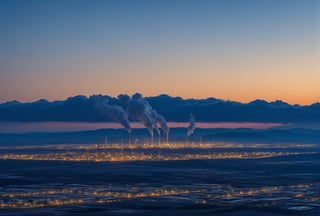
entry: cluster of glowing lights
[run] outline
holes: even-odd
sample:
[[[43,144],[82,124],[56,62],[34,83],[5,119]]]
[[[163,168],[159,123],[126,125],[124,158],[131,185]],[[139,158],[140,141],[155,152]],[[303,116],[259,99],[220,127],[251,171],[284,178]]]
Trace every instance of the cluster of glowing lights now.
[[[212,143],[196,143],[192,142],[188,143],[177,143],[171,142],[173,143],[156,143],[152,144],[148,143],[121,144],[64,144],[42,145],[36,145],[14,146],[1,146],[0,149],[4,150],[27,149],[46,149],[57,150],[62,149],[60,150],[66,149],[64,150],[81,149],[91,150],[100,149],[201,149],[224,148],[277,148],[281,149],[292,148],[306,148],[315,147],[318,145],[312,144],[248,144],[226,143],[222,142]]]
[[[318,152],[271,152],[242,152],[204,153],[191,153],[161,154],[160,152],[156,154],[146,154],[143,152],[129,152],[125,153],[121,152],[69,152],[67,153],[55,153],[33,154],[1,154],[0,159],[9,160],[29,160],[62,161],[83,161],[106,162],[115,162],[138,161],[160,161],[193,160],[200,160],[223,159],[249,159],[268,158],[272,157],[293,155],[306,154],[314,154]]]
[[[274,186],[258,188],[233,188],[228,185],[204,184],[195,184],[197,185],[168,186],[164,186],[160,188],[150,187],[141,187],[136,185],[123,187],[103,186],[96,186],[95,188],[79,187],[56,189],[37,190],[27,189],[30,191],[5,191],[0,193],[0,208],[4,209],[13,208],[30,208],[51,207],[64,205],[89,204],[95,204],[119,202],[132,199],[149,198],[155,198],[170,199],[174,201],[183,201],[198,204],[211,204],[223,203],[236,204],[237,201],[255,203],[257,205],[262,202],[269,204],[276,205],[276,202],[291,201],[297,202],[302,200],[310,202],[313,205],[320,201],[319,194],[312,194],[308,193],[308,189],[313,188],[319,188],[320,184],[304,184],[289,186]],[[280,192],[284,196],[276,198]]]
[[[290,186],[272,186],[256,188],[234,188],[229,185],[211,184],[177,185],[166,185],[159,187],[135,185],[119,186],[106,185],[96,186],[57,186],[53,188],[49,185],[42,188],[3,188],[0,192],[0,209],[29,208],[37,208],[84,204],[110,204],[135,199],[151,198],[158,199],[164,199],[175,202],[185,202],[203,205],[239,205],[244,203],[255,206],[263,205],[282,206],[283,202],[290,208],[294,209],[296,205],[305,205],[303,209],[312,209],[320,205],[320,184],[302,184]],[[42,145],[36,146],[6,146],[0,147],[4,151],[0,155],[0,159],[21,160],[71,161],[117,162],[134,161],[163,161],[209,159],[253,159],[304,154],[318,154],[319,152],[296,151],[296,148],[315,147],[315,145],[289,144],[244,144],[222,143],[162,143],[160,144],[133,144],[129,145],[119,144],[97,144]],[[243,148],[242,151],[235,151],[231,148]],[[275,148],[283,149],[280,151],[269,151]]]
[[[267,148],[278,148],[282,149],[299,148],[314,147],[313,144],[306,145],[298,144],[245,144],[223,143],[161,143],[157,144],[68,144],[53,145],[25,146],[5,146],[0,147],[8,152],[0,154],[0,159],[21,160],[35,160],[58,161],[83,161],[106,162],[137,161],[163,161],[186,160],[235,159],[251,159],[266,158],[282,156],[305,154],[313,154],[319,152],[291,151],[266,151]],[[215,151],[222,148],[226,149],[235,148],[242,148],[246,150],[236,152],[232,151]],[[27,152],[21,153],[20,150],[26,150]]]

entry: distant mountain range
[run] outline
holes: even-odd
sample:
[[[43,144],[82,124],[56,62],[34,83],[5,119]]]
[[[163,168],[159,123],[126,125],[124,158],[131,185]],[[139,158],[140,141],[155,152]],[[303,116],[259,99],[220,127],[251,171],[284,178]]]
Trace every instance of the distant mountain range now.
[[[297,105],[291,105],[282,101],[269,102],[262,100],[255,100],[249,103],[243,103],[232,101],[227,101],[215,98],[199,99],[184,99],[180,97],[172,97],[168,95],[160,95],[158,96],[145,98],[156,111],[165,117],[167,121],[186,122],[189,118],[191,112],[195,117],[196,121],[203,122],[270,122],[293,123],[320,123],[320,102],[305,106]],[[93,122],[104,122],[113,121],[109,117],[102,114],[95,108],[95,96],[85,97],[87,96],[80,96],[70,97],[63,101],[49,101],[42,99],[38,101],[27,103],[23,103],[16,101],[12,101],[0,104],[0,121],[21,121],[25,122],[46,121],[70,121]],[[109,96],[101,96],[108,99],[109,103],[113,104],[117,104],[117,98],[113,98]]]
[[[320,144],[320,130],[296,128],[282,128],[260,129],[236,128],[237,129],[223,128],[207,129],[197,128],[194,134],[190,136],[189,141],[192,142],[215,142],[238,143],[245,144],[250,143],[277,144],[281,143],[300,144]],[[105,142],[106,135],[108,135],[108,144],[115,143],[125,142],[127,137],[127,132],[123,129],[100,129],[96,130],[80,131],[58,132],[42,132],[20,133],[0,133],[0,146],[13,145],[26,145],[49,144],[100,144]],[[187,128],[171,128],[170,131],[169,138],[170,142],[185,142],[185,137],[187,132]],[[145,128],[135,129],[132,132],[132,140],[139,140],[140,143],[144,143],[146,139],[150,136],[147,130]],[[319,151],[319,145],[316,151]],[[304,150],[300,148],[299,151]]]

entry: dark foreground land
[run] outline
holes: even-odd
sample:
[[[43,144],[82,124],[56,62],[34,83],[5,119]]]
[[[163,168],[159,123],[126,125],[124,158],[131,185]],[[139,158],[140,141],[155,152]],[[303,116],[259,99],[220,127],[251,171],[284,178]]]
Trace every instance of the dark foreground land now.
[[[86,157],[78,161],[58,160],[33,160],[5,159],[0,160],[0,215],[78,215],[191,215],[220,215],[224,216],[243,215],[264,215],[268,216],[293,215],[320,215],[320,144],[309,144],[293,145],[287,143],[264,145],[249,145],[251,144],[224,146],[220,143],[218,148],[212,147],[208,149],[187,148],[175,149],[118,149],[112,151],[130,155],[134,151],[141,151],[141,155],[151,153],[160,159],[154,160],[103,162],[88,161]],[[79,145],[71,149],[55,148],[47,147],[43,150],[40,144],[33,144],[32,149],[26,146],[19,148],[18,144],[11,148],[1,148],[1,155],[8,154],[42,154],[53,155],[67,151],[66,155],[73,151],[78,155],[95,154],[111,151],[107,149],[85,150]],[[196,153],[200,155],[209,152],[226,153],[226,158],[204,159],[169,160],[156,154],[168,155],[173,159],[175,154],[184,155]],[[227,158],[229,154],[241,156],[243,152],[250,152],[249,157]],[[270,153],[270,157],[265,154],[261,158],[259,152]],[[283,154],[274,154],[278,152]]]
[[[320,176],[319,172],[320,154],[311,155],[284,156],[264,159],[239,159],[179,161],[131,162],[102,163],[88,162],[34,161],[2,160],[0,170],[0,201],[4,204],[16,203],[18,208],[1,208],[0,215],[142,215],[266,215],[320,215]],[[19,206],[23,202],[30,206]],[[58,200],[59,204],[53,201]]]

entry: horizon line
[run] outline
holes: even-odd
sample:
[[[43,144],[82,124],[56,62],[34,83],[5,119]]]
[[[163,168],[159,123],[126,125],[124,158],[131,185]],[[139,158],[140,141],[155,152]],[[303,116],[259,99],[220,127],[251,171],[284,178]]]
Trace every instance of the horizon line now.
[[[172,95],[165,93],[160,93],[162,94],[154,95],[146,95],[148,96],[141,94],[146,98],[157,97],[164,96],[168,96],[174,98],[180,98],[184,100],[205,100],[212,99],[219,100],[227,102],[234,102],[244,104],[249,104],[255,101],[264,101],[268,103],[281,102],[285,103],[292,106],[297,106],[295,105],[302,106],[309,106],[315,104],[320,103],[320,101],[316,101],[309,103],[305,104],[301,103],[290,103],[284,100],[278,99],[272,100],[268,100],[263,98],[257,97],[256,99],[244,101],[239,100],[226,99],[218,98],[213,96],[205,97],[187,97]],[[116,96],[112,95],[97,93],[99,94],[80,94],[69,96],[63,98],[57,99],[52,99],[42,98],[26,101],[28,100],[11,99],[13,100],[0,101],[0,104],[11,103],[9,102],[28,103],[34,103],[43,100],[50,102],[64,101],[70,98],[76,97],[79,96],[83,96],[87,98],[87,99],[95,95],[99,95],[112,97],[113,98],[117,98],[117,96],[124,93],[120,93]],[[127,95],[132,96],[129,94],[125,93]]]

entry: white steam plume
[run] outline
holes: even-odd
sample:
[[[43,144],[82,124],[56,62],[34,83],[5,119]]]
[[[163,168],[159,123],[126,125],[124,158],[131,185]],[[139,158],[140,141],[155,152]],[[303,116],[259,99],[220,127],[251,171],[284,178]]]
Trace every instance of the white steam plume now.
[[[147,101],[143,99],[142,95],[138,93],[137,93],[132,96],[127,108],[130,118],[135,119],[143,123],[146,128],[147,128],[151,136],[151,140],[153,143],[153,135],[154,137],[153,129],[157,129],[156,123],[152,115],[152,111],[151,107]]]
[[[188,137],[192,134],[193,134],[196,127],[194,116],[193,117],[192,113],[190,113],[189,124],[188,128],[187,137]]]
[[[116,105],[112,105],[108,104],[108,101],[109,100],[100,98],[95,101],[95,105],[98,110],[103,114],[107,115],[108,116],[114,120],[120,123],[128,132],[129,133],[131,132],[131,128],[129,120],[128,113],[124,111],[122,107]]]
[[[161,129],[163,130],[164,134],[164,138],[165,142],[169,142],[168,141],[169,128],[166,121],[164,117],[160,115],[154,110],[152,110],[153,119],[154,118],[156,123],[159,124]]]

